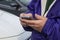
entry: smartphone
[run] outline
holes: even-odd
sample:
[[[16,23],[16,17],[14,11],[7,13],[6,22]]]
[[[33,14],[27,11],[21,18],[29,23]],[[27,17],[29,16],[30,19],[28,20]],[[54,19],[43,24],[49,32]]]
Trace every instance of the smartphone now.
[[[33,18],[29,16],[22,16],[21,18],[23,19],[32,20]]]

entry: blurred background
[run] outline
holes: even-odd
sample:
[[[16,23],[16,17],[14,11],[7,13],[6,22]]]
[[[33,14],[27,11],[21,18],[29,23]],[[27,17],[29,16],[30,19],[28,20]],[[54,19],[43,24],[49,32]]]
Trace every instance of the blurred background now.
[[[32,0],[0,0],[0,40],[30,40],[31,32],[29,32],[25,31],[20,23],[19,18],[20,13],[26,12],[29,11],[27,7],[27,5],[29,5]]]
[[[0,0],[0,9],[5,10],[14,14],[18,16],[20,15],[18,14],[24,12],[28,11],[28,8],[25,6],[30,5],[28,4],[32,1],[30,0]]]

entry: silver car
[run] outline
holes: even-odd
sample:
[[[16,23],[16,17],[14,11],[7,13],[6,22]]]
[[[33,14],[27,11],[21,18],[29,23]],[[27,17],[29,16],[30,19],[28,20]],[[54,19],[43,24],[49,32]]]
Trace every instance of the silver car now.
[[[28,32],[24,30],[19,20],[19,17],[18,16],[19,15],[18,13],[22,12],[20,10],[16,11],[15,7],[14,8],[11,5],[9,6],[9,4],[8,5],[5,5],[5,3],[3,2],[4,0],[3,1],[1,0],[2,3],[0,3],[0,40],[29,40],[31,35],[31,32]],[[22,4],[24,0],[21,0]],[[9,1],[9,0],[4,1],[6,2],[6,1]],[[18,1],[16,1],[18,3]],[[22,8],[23,10],[24,8]],[[15,6],[13,5],[13,6]],[[16,14],[14,15],[14,14]],[[8,3],[8,2],[7,2]],[[26,2],[25,2],[26,3]],[[27,4],[28,5],[28,4]],[[19,8],[18,8],[19,9]],[[18,14],[18,15],[17,15]],[[16,15],[17,15],[17,16]]]

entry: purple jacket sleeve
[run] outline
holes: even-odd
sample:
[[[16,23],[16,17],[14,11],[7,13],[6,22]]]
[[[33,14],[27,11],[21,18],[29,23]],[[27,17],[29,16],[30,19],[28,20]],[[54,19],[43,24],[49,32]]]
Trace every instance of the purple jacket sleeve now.
[[[53,39],[52,38],[55,40],[58,38],[59,40],[60,38],[59,39],[60,35],[60,17],[55,17],[57,18],[48,18],[48,19],[42,31],[43,34],[47,35],[49,39]]]

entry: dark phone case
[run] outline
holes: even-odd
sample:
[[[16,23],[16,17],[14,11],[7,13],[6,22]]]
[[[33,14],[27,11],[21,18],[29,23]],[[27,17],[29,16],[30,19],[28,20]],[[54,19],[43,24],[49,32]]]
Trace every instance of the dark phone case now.
[[[32,20],[32,17],[28,16],[22,16],[21,18],[23,19]]]

